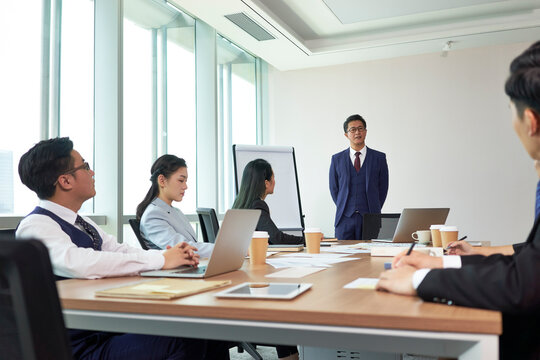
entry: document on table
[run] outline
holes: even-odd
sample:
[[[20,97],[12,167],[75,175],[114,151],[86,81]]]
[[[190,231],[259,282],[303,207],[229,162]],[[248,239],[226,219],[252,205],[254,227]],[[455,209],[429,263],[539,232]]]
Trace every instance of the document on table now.
[[[366,253],[370,253],[370,250],[361,248],[353,247],[353,245],[336,245],[326,248],[321,248],[321,252],[328,253],[343,253],[348,255],[355,254]]]
[[[287,257],[282,256],[278,257],[266,258],[266,263],[276,268],[295,267],[331,267],[332,264],[349,261],[356,260],[362,260],[357,258],[325,258],[303,257]]]
[[[375,287],[379,280],[378,278],[359,278],[345,285],[344,288],[353,289],[375,289]]]
[[[279,255],[282,257],[297,258],[303,258],[324,259],[335,259],[343,257],[349,256],[349,254],[344,254],[322,253],[318,254],[302,253],[289,253],[287,254],[283,254]]]
[[[320,271],[325,270],[325,268],[315,267],[293,267],[295,268],[290,268],[282,270],[266,275],[264,277],[273,278],[300,278]]]

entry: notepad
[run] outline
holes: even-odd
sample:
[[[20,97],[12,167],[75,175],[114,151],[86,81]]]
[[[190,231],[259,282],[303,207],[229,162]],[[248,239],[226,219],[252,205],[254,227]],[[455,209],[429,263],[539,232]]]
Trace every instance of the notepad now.
[[[268,246],[268,250],[270,251],[285,252],[298,252],[303,250],[304,246],[300,244],[301,245],[293,244],[278,244],[272,245],[272,244]]]
[[[158,280],[143,281],[124,286],[97,291],[94,294],[99,297],[114,297],[127,298],[150,299],[169,300],[195,294],[229,285],[232,284],[230,280],[213,281],[184,279],[156,279]]]

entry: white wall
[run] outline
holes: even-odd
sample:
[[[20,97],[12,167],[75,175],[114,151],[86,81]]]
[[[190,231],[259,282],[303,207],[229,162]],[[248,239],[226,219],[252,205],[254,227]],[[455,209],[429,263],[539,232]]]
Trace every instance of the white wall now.
[[[459,226],[461,234],[468,235],[470,240],[489,240],[495,245],[524,241],[534,219],[534,204],[537,176],[530,158],[523,149],[511,126],[511,114],[503,87],[510,61],[529,45],[522,43],[450,52],[446,58],[431,54],[313,69],[285,72],[269,69],[270,145],[291,145],[295,147],[303,210],[306,215],[306,226],[321,226],[327,235],[332,235],[335,209],[328,190],[328,173],[331,155],[346,148],[349,144],[343,133],[342,125],[347,116],[358,112],[366,119],[368,130],[366,144],[387,154],[390,176],[390,190],[382,212],[399,212],[405,207],[451,207],[447,223]],[[276,178],[276,192],[280,185]]]

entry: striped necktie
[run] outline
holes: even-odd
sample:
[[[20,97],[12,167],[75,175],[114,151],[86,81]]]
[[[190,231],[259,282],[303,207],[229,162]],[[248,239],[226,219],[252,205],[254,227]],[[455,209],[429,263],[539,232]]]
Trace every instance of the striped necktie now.
[[[92,239],[94,251],[95,250],[101,251],[103,242],[102,239],[95,228],[87,222],[81,218],[78,214],[75,222],[81,226],[85,231]]]

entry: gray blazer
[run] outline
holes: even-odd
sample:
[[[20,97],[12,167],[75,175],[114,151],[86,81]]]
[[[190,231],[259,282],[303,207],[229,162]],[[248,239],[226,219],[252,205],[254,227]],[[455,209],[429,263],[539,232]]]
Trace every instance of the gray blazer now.
[[[198,253],[202,259],[211,255],[214,245],[210,243],[197,242],[195,233],[187,217],[177,208],[170,206],[159,198],[155,198],[148,206],[141,217],[140,228],[141,235],[147,240],[151,242],[161,249],[166,249],[167,244],[171,246],[181,242],[185,242],[198,248]]]

